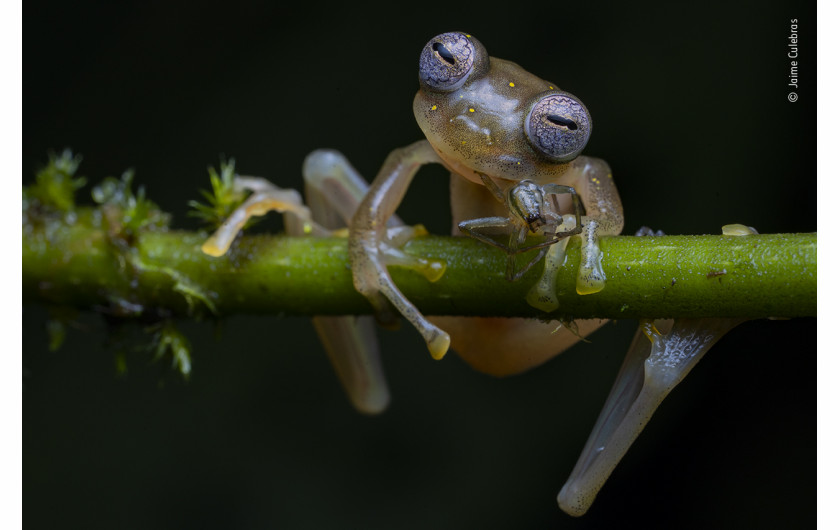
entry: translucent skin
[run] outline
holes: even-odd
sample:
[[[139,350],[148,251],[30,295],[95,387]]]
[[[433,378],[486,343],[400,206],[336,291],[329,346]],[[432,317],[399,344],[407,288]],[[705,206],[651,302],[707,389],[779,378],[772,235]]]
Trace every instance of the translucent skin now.
[[[600,267],[600,252],[597,242],[598,236],[619,234],[623,227],[623,208],[609,168],[602,160],[580,156],[568,162],[556,162],[536,150],[527,137],[525,123],[534,104],[540,98],[551,94],[568,95],[553,84],[526,71],[513,62],[491,57],[483,58],[483,46],[468,35],[476,44],[476,65],[461,86],[449,92],[436,90],[423,84],[415,97],[413,106],[415,117],[430,144],[442,161],[453,173],[477,184],[482,184],[480,174],[513,184],[527,178],[541,185],[552,183],[574,187],[580,195],[586,212],[582,235],[584,249],[578,282],[578,293],[591,294],[604,289],[606,277]],[[491,198],[483,198],[484,204],[460,205],[461,196],[452,194],[453,214],[460,210],[479,211],[496,209]],[[475,201],[473,193],[463,200]],[[460,216],[456,222],[468,219]]]
[[[564,174],[568,173],[574,163],[557,163],[538,153],[527,140],[523,126],[536,97],[550,93],[565,94],[550,83],[526,71],[513,62],[490,57],[486,71],[473,73],[460,88],[451,92],[434,91],[422,85],[415,97],[413,106],[415,118],[427,139],[444,162],[453,172],[478,184],[482,184],[478,172],[501,180],[518,181],[526,178],[541,184],[552,182],[561,184]]]
[[[369,299],[380,321],[392,321],[394,308],[417,328],[435,359],[443,358],[451,342],[448,329],[456,334],[457,351],[477,370],[501,376],[526,371],[558,354],[601,325],[595,322],[579,325],[577,333],[552,325],[517,318],[504,324],[477,319],[426,319],[392,282],[387,266],[411,267],[433,281],[445,274],[445,265],[411,257],[399,251],[412,230],[393,231],[399,224],[394,215],[419,167],[427,163],[441,163],[451,170],[451,198],[454,235],[460,235],[457,224],[472,220],[480,229],[486,217],[514,218],[510,205],[498,202],[499,193],[526,179],[539,185],[565,185],[577,190],[586,213],[580,219],[583,254],[578,276],[578,290],[582,295],[602,290],[606,279],[600,267],[599,235],[620,233],[623,223],[622,207],[607,164],[597,158],[575,157],[586,143],[585,138],[573,151],[554,158],[535,148],[528,133],[540,102],[556,97],[577,100],[579,132],[591,130],[591,121],[585,107],[577,99],[509,61],[489,57],[480,42],[464,33],[452,33],[433,38],[421,54],[420,87],[414,101],[414,114],[427,139],[392,151],[369,188],[344,157],[332,151],[320,150],[310,154],[304,168],[309,206],[316,215],[311,216],[296,194],[291,201],[284,190],[260,190],[205,246],[209,254],[223,255],[246,218],[273,209],[301,218],[305,226],[314,226],[339,217],[349,226],[348,244],[355,288]],[[548,255],[545,277],[564,263],[562,245],[556,244]],[[507,339],[482,343],[471,339],[489,329],[497,331],[503,327]],[[444,42],[456,55],[446,58],[446,50],[428,53],[434,42]],[[535,299],[551,298],[553,282],[539,282],[550,287],[536,293]],[[453,63],[462,70],[452,77],[447,70]],[[484,187],[491,178],[496,194]],[[427,67],[436,70],[434,80],[428,74]],[[533,304],[549,312],[555,307]],[[561,210],[572,204],[559,202]]]
[[[584,147],[592,126],[587,110],[574,98],[512,63],[489,57],[481,44],[468,34],[451,33],[432,38],[421,55],[421,88],[414,100],[414,113],[427,138],[391,152],[370,187],[341,154],[327,149],[312,152],[303,164],[308,207],[296,191],[280,189],[261,179],[237,177],[235,185],[255,192],[201,248],[212,256],[224,255],[248,218],[274,210],[286,213],[286,229],[292,234],[322,235],[348,225],[348,246],[355,288],[369,299],[380,321],[391,321],[394,308],[418,329],[434,359],[442,358],[451,344],[465,361],[478,370],[498,377],[522,372],[547,361],[602,325],[604,321],[587,321],[561,326],[536,320],[425,316],[396,288],[387,266],[409,267],[433,282],[445,275],[445,264],[405,254],[400,247],[425,230],[404,226],[394,214],[419,168],[424,164],[441,163],[452,171],[450,186],[454,235],[468,220],[471,228],[502,227],[519,237],[523,229],[506,223],[527,220],[527,230],[533,230],[541,216],[514,206],[513,192],[537,184],[544,191],[563,186],[580,196],[586,215],[568,215],[572,200],[552,205],[550,214],[581,231],[582,247],[577,282],[577,293],[588,294],[603,290],[607,280],[600,265],[599,236],[621,232],[624,214],[608,165],[600,159],[577,156]],[[571,476],[558,496],[558,505],[570,515],[583,515],[612,471],[668,392],[676,386],[714,342],[739,322],[733,319],[679,320],[662,336],[650,322],[641,326],[596,426]],[[315,317],[313,321],[335,369],[354,406],[361,412],[375,414],[387,407],[389,397],[370,317]],[[564,246],[577,232],[559,230],[560,222],[548,226],[559,241],[549,240],[543,277],[532,289],[527,302],[546,311],[557,309],[553,279],[564,264]],[[724,226],[725,235],[748,236],[756,231],[740,225]]]
[[[359,205],[350,224],[349,250],[355,288],[369,299],[380,319],[389,321],[389,312],[394,308],[418,329],[434,358],[441,358],[450,345],[449,333],[419,312],[395,286],[387,269],[397,248],[387,240],[387,224],[402,200],[419,167],[429,163],[441,163],[452,171],[452,210],[455,223],[493,215],[512,216],[485,187],[482,174],[504,187],[511,187],[526,178],[538,184],[560,184],[574,188],[581,198],[586,215],[581,218],[582,257],[577,285],[581,295],[603,290],[606,279],[600,265],[599,235],[618,234],[623,226],[623,211],[609,168],[604,161],[583,157],[559,162],[534,148],[526,132],[526,123],[537,101],[548,96],[573,97],[511,62],[489,57],[481,44],[470,35],[456,33],[439,36],[429,42],[421,55],[420,88],[414,100],[414,114],[427,139],[391,152]],[[530,349],[533,354],[523,355],[508,351],[489,351],[470,340],[459,340],[459,352],[478,370],[500,375],[522,372],[563,351],[580,338],[564,329],[555,334],[552,347],[541,337],[557,327],[529,325],[522,321],[516,342],[520,349]],[[474,335],[482,325],[481,320],[456,326],[450,321],[446,324],[464,336]],[[445,42],[455,57],[436,55],[434,42]],[[507,358],[508,362],[485,365],[482,360],[492,356]],[[579,123],[588,131],[590,121],[585,107],[578,105],[584,121]],[[448,77],[447,63],[461,69],[457,76]],[[401,255],[398,265],[411,268],[410,260]],[[467,186],[454,184],[461,179]]]

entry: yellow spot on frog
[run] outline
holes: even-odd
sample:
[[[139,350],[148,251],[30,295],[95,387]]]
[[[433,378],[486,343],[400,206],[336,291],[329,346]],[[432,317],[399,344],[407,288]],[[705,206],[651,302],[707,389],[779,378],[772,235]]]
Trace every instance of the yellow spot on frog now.
[[[461,141],[461,145],[465,145],[466,143],[466,141]]]
[[[553,86],[549,85],[549,89],[553,90],[555,88]]]
[[[432,111],[433,109],[433,111],[437,109],[437,105],[433,105],[431,108]]]
[[[510,82],[509,85],[510,87],[514,87],[515,86],[514,82]]]
[[[469,112],[475,112],[475,109],[473,108],[469,108]]]

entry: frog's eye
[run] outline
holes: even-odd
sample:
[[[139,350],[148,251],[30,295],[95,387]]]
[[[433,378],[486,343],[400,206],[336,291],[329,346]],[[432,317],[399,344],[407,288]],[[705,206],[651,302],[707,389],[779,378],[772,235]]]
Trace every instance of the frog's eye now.
[[[482,69],[487,62],[486,52],[482,45],[475,39],[460,32],[452,32],[439,35],[430,40],[423,49],[421,53],[419,67],[419,76],[421,83],[434,90],[441,91],[451,91],[461,87],[472,72]]]
[[[583,149],[587,143],[591,132],[591,118],[585,106],[578,100],[569,94],[551,93],[538,99],[526,119],[524,126],[526,135],[529,141],[535,149],[552,160],[560,162],[574,159]]]

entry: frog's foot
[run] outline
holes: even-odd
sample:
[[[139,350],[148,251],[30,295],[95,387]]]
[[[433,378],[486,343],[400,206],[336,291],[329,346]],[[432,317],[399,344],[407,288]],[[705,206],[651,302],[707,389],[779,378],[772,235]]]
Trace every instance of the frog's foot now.
[[[559,308],[559,303],[557,296],[556,280],[559,269],[566,263],[566,247],[570,238],[566,237],[548,248],[544,262],[544,271],[537,283],[533,285],[526,297],[526,301],[533,307],[547,312],[551,312]],[[557,228],[558,232],[575,227],[576,220],[574,215],[568,214],[563,217],[563,224]]]
[[[301,235],[313,233],[320,234],[324,231],[312,221],[309,209],[303,205],[300,193],[293,189],[284,189],[277,187],[264,179],[256,177],[238,177],[234,180],[234,189],[241,190],[249,190],[253,192],[223,223],[216,231],[201,247],[202,252],[214,257],[218,257],[226,253],[236,237],[250,218],[264,215],[271,211],[275,211],[286,214],[285,219],[288,232],[297,235]]]
[[[401,248],[410,240],[417,237],[428,235],[428,232],[422,224],[412,226],[401,226],[388,229],[384,240],[380,245],[380,255],[384,257],[386,266],[397,266],[410,269],[422,275],[430,282],[436,282],[442,277],[446,269],[446,262],[439,260],[427,259],[406,254]]]
[[[600,248],[597,235],[598,222],[592,219],[583,219],[583,230],[580,236],[582,240],[581,249],[581,260],[576,285],[576,290],[578,294],[585,295],[599,292],[604,289],[606,282],[606,275],[603,270],[602,263],[603,254]]]
[[[387,269],[388,265],[407,267],[419,272],[431,280],[439,279],[445,269],[442,262],[413,257],[407,254],[389,241],[387,236],[377,243],[375,232],[360,232],[353,235],[352,230],[349,242],[354,284],[357,290],[369,300],[379,321],[385,324],[393,321],[394,309],[403,315],[418,331],[424,339],[433,358],[437,360],[442,359],[448,350],[451,339],[448,334],[427,320],[420,312],[403,294],[394,283]],[[404,230],[395,232],[389,228],[389,235],[394,235],[394,241],[399,242],[410,237],[410,232]],[[406,226],[407,230],[417,230]]]
[[[648,236],[657,237],[663,236],[666,234],[661,230],[653,230],[651,227],[643,226],[638,229],[634,235],[638,237]]]
[[[584,514],[611,473],[667,394],[681,381],[715,342],[743,320],[737,319],[704,318],[676,320],[668,332],[669,320],[657,325],[665,333],[661,334],[648,322],[640,326],[610,393],[573,471],[557,497],[560,508],[570,515],[579,516]]]
[[[757,235],[758,231],[754,228],[741,224],[730,224],[722,226],[722,234],[725,236],[738,236]]]

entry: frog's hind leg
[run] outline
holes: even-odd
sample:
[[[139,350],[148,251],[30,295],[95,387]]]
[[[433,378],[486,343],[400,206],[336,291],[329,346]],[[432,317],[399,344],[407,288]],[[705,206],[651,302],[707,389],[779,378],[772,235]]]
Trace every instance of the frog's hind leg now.
[[[661,335],[647,322],[640,326],[611,391],[572,473],[557,497],[560,508],[570,515],[579,516],[584,514],[611,473],[666,396],[687,374],[707,351],[726,333],[743,320],[737,319],[704,318],[675,320],[669,332]],[[660,327],[670,326],[671,321],[663,321]]]
[[[359,411],[368,414],[376,414],[382,412],[388,405],[390,396],[380,357],[374,319],[369,316],[317,316],[312,318],[312,322],[336,373],[353,406]]]
[[[361,412],[371,414],[379,413],[387,407],[390,396],[380,357],[374,318],[370,316],[315,316],[312,321],[337,375],[354,407]],[[369,186],[344,156],[334,150],[316,150],[305,159],[303,169],[306,198],[314,220],[323,227],[334,230],[345,229]],[[398,218],[392,221],[394,226],[401,224]]]

